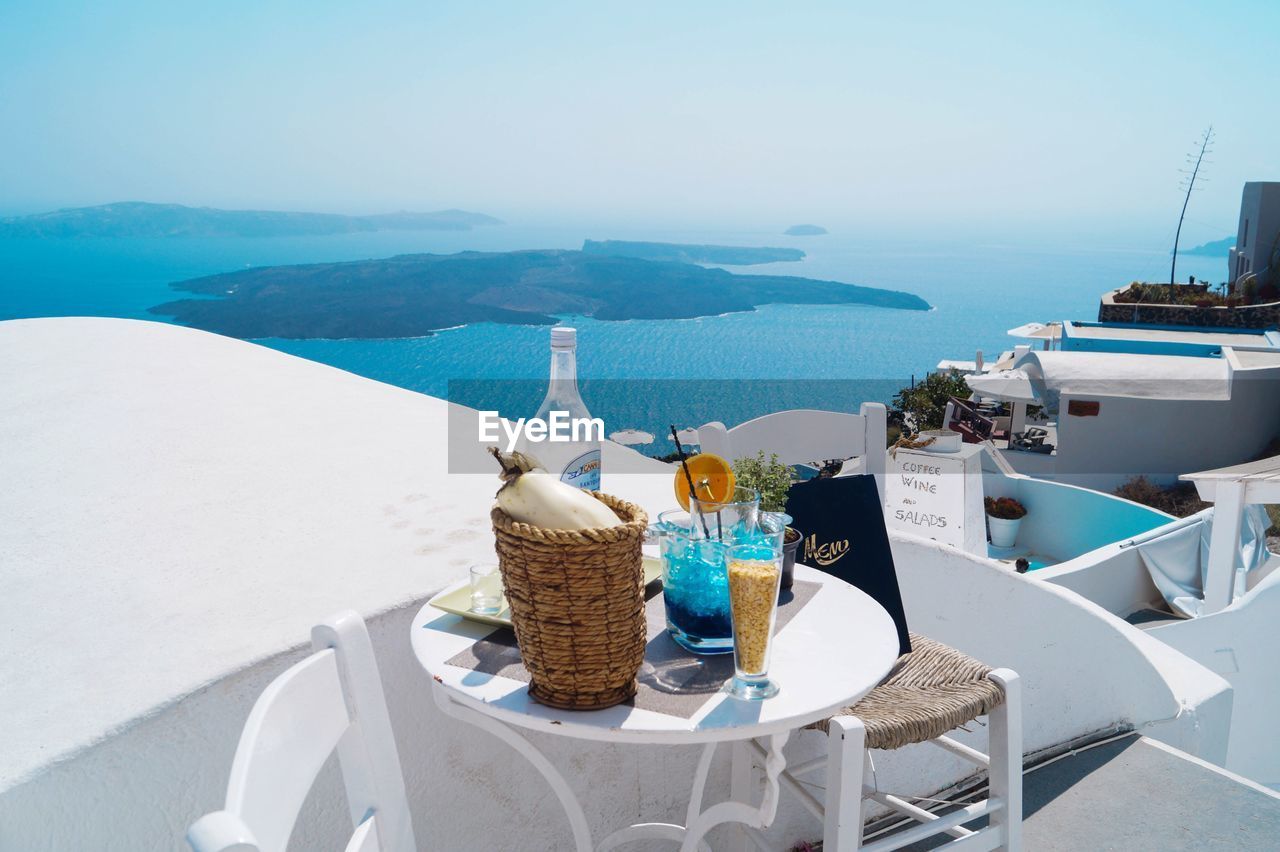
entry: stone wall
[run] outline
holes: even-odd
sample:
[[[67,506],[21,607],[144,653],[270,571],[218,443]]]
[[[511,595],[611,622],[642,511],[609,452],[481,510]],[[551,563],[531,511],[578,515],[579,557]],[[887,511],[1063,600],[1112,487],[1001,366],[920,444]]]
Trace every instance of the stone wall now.
[[[1280,328],[1280,302],[1234,307],[1199,307],[1184,305],[1137,303],[1115,303],[1114,297],[1118,290],[1104,295],[1099,306],[1098,322],[1250,329],[1262,330]]]

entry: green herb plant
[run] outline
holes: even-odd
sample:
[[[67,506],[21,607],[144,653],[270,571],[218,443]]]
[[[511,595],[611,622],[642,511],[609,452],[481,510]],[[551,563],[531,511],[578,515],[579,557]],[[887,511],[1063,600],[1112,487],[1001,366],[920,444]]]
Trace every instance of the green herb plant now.
[[[793,482],[792,470],[789,466],[779,461],[777,454],[772,454],[767,460],[762,450],[754,457],[743,457],[732,462],[737,485],[755,489],[760,493],[761,509],[770,512],[784,512],[788,492]]]

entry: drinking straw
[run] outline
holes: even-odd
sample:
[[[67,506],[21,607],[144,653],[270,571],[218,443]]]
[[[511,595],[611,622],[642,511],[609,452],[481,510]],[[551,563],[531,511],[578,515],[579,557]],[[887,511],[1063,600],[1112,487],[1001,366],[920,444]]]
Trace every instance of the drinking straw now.
[[[674,424],[670,424],[670,428],[680,460],[681,466],[685,476],[689,490],[691,500],[690,507],[692,511],[693,505],[692,501],[697,500],[695,487],[687,463],[687,456],[678,436],[678,432]],[[704,531],[704,535],[710,538],[709,531],[705,518],[701,512],[697,512],[702,524]]]

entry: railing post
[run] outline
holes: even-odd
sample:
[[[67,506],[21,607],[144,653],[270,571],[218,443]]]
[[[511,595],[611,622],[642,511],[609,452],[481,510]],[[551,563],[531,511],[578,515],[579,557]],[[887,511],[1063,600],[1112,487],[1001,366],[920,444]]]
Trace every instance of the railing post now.
[[[1242,521],[1246,483],[1242,481],[1219,481],[1215,489],[1215,505],[1210,542],[1209,559],[1205,580],[1203,613],[1208,614],[1222,610],[1231,604],[1233,592],[1237,557]]]
[[[861,403],[859,413],[864,418],[865,472],[874,476],[881,505],[883,506],[886,498],[887,448],[887,409],[883,403]]]
[[[1009,430],[1010,436],[1017,433],[1025,431],[1026,425],[1027,403],[1020,401],[1013,401],[1011,407],[1011,418]]]

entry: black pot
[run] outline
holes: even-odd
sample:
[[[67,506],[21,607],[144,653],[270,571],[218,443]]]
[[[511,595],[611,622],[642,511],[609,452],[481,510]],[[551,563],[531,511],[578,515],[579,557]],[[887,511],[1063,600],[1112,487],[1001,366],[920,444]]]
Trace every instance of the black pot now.
[[[787,527],[784,534],[783,551],[783,560],[781,582],[781,589],[786,590],[791,588],[793,584],[794,567],[799,549],[803,541],[803,535],[791,527]]]

